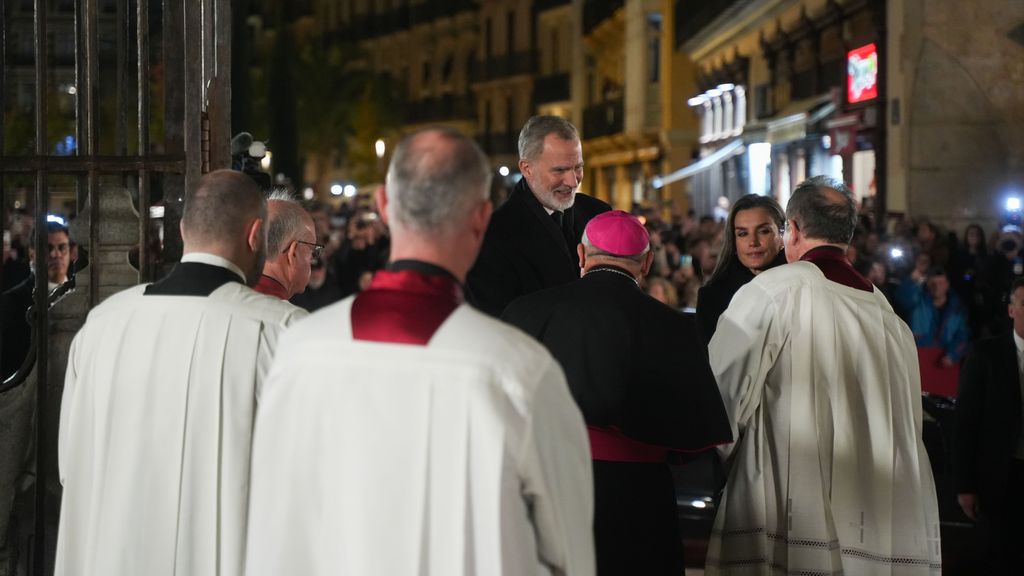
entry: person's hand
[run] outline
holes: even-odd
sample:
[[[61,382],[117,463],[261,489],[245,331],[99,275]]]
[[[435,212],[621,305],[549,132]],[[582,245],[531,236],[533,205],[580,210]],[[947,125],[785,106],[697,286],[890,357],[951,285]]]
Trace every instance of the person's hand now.
[[[967,517],[973,521],[977,520],[978,505],[977,494],[971,493],[962,493],[957,495],[958,502],[962,510]]]
[[[946,368],[953,367],[956,363],[947,355],[943,355],[940,361],[941,365]]]

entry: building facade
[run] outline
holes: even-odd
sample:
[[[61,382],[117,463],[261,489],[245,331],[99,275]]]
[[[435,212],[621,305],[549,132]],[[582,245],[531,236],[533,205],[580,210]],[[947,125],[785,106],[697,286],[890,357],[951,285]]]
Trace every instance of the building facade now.
[[[582,189],[627,210],[635,203],[654,205],[675,196],[685,202],[680,185],[657,190],[650,185],[653,176],[692,157],[697,123],[684,98],[695,89],[695,74],[686,57],[673,49],[672,30],[663,26],[671,17],[671,0],[488,0],[464,1],[402,0],[322,0],[313,7],[314,20],[326,36],[357,40],[371,69],[386,72],[406,87],[407,111],[402,133],[430,124],[450,125],[474,136],[487,152],[497,172],[497,188],[509,189],[518,179],[517,133],[527,119],[534,114],[554,114],[570,119],[580,129],[587,168]]]
[[[715,2],[675,0],[673,25],[679,49],[697,65],[699,89],[687,101],[700,117],[700,151],[692,164],[659,176],[659,182],[684,182],[698,212],[707,214],[721,195],[731,200],[747,192],[771,194],[785,204],[790,190],[808,175],[827,174],[843,179],[874,214],[923,216],[958,231],[969,222],[981,222],[990,230],[1006,220],[1005,199],[1024,194],[1024,3],[993,0],[969,3],[940,0],[723,0]]]
[[[749,2],[677,2],[679,49],[690,55],[698,69],[698,90],[687,102],[700,115],[700,155],[695,163],[663,179],[689,179],[694,206],[699,213],[709,213],[722,196],[731,201],[747,193],[774,195],[784,206],[793,187],[810,175],[827,174],[848,182],[860,200],[872,206],[885,200],[884,185],[878,183],[885,163],[877,160],[884,152],[884,84],[879,65],[885,48],[885,5],[872,0],[826,1],[804,0],[766,0]]]

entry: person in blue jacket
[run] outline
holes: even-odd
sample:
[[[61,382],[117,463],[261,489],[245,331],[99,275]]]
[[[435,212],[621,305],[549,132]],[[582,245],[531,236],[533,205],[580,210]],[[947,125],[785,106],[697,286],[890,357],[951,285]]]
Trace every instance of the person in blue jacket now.
[[[945,269],[934,267],[924,274],[915,273],[897,288],[896,299],[914,336],[918,348],[933,347],[941,347],[944,352],[941,362],[948,367],[960,363],[970,339],[966,310],[955,292],[950,290],[950,282]]]

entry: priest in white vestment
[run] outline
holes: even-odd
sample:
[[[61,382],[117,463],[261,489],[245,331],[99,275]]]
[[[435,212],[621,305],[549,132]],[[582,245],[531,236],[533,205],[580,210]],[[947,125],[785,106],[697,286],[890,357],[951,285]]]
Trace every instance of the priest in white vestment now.
[[[729,477],[708,548],[707,575],[940,575],[941,565],[938,510],[932,472],[922,439],[920,382],[914,338],[880,292],[852,269],[844,253],[857,221],[855,201],[846,185],[826,177],[815,177],[797,187],[789,202],[784,240],[789,264],[763,272],[738,292],[719,322],[708,350],[737,443],[720,448]]]
[[[249,286],[258,278],[264,259],[266,206],[260,191],[249,178],[237,172],[219,171],[204,176],[186,200],[182,223],[184,254],[179,265],[162,281],[117,293],[92,310],[71,346],[61,411],[58,453],[63,494],[55,574],[73,576],[237,576],[243,571],[251,436],[258,392],[283,328],[307,313],[281,300],[255,292]]]
[[[462,301],[462,283],[478,252],[491,210],[488,198],[491,169],[474,142],[451,130],[432,129],[411,135],[396,148],[388,173],[386,191],[379,190],[376,198],[393,236],[391,261],[362,293],[319,311],[285,333],[260,402],[254,439],[246,575],[254,576],[287,574],[373,576],[411,575],[428,576],[594,575],[593,496],[589,450],[584,423],[558,364],[541,345],[518,330],[476,311]]]

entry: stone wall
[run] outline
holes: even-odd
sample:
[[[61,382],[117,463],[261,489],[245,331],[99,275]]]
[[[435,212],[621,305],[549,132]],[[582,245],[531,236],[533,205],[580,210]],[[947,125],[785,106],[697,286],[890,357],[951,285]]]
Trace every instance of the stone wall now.
[[[1024,2],[999,0],[895,0],[889,8],[889,75],[890,121],[889,209],[930,218],[961,233],[967,222],[980,222],[991,232],[997,223],[1005,197],[1011,192],[1024,193],[1024,37]],[[900,100],[901,116],[898,125],[892,115],[894,99]]]

